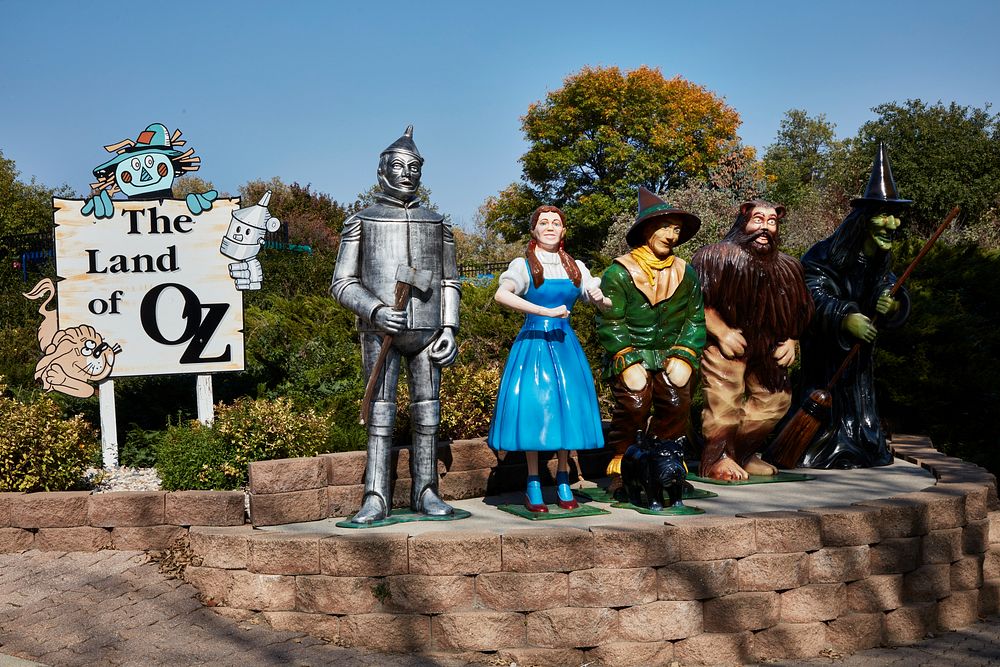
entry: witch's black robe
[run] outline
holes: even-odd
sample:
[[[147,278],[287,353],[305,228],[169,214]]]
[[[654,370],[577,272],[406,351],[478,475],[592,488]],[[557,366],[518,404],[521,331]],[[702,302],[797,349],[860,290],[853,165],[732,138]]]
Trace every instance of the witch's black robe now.
[[[843,320],[852,313],[862,313],[874,320],[879,332],[898,327],[907,319],[910,309],[909,296],[902,289],[894,296],[900,307],[890,316],[876,316],[875,306],[880,294],[894,284],[896,277],[889,269],[890,255],[881,252],[871,259],[858,250],[838,267],[832,256],[833,241],[833,236],[814,245],[802,258],[806,283],[815,304],[815,314],[808,330],[801,340],[802,356],[802,395],[807,396],[815,389],[825,387],[858,340],[842,329]],[[860,351],[832,390],[832,414],[811,442],[800,464],[804,467],[840,469],[888,465],[892,461],[877,409],[873,376],[874,344],[862,343]]]

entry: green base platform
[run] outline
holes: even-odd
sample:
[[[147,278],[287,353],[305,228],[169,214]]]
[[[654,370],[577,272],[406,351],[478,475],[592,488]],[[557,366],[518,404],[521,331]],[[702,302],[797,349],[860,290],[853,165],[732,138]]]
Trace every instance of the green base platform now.
[[[693,506],[670,507],[657,511],[623,502],[613,502],[610,507],[616,508],[633,510],[641,514],[660,516],[677,516],[702,514],[705,512],[703,509]]]
[[[367,524],[354,523],[349,519],[337,522],[336,526],[341,528],[362,529],[383,527],[403,523],[422,521],[454,521],[471,517],[471,512],[455,508],[453,514],[444,516],[430,516],[415,512],[410,509],[393,509],[391,515],[385,519]]]
[[[563,509],[556,504],[547,504],[549,512],[531,512],[522,505],[510,504],[503,504],[496,507],[501,510],[532,521],[549,520],[568,518],[572,518],[610,514],[608,511],[588,504],[583,504],[572,510]]]
[[[688,480],[702,483],[720,485],[742,485],[808,481],[816,478],[814,476],[805,474],[780,472],[775,475],[751,475],[747,480],[720,480],[698,476],[688,472],[687,478]]]
[[[606,488],[600,487],[591,487],[582,489],[574,489],[574,493],[596,502],[611,503],[617,501],[608,492]],[[683,500],[688,500],[718,497],[717,493],[705,490],[695,488],[690,491],[685,492],[682,497]]]

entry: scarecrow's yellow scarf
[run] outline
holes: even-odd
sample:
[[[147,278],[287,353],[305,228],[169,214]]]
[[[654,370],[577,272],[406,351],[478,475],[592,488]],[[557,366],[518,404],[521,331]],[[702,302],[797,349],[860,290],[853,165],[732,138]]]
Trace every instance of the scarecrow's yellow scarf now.
[[[648,246],[644,245],[631,251],[630,255],[645,274],[651,286],[655,292],[656,284],[656,278],[660,271],[671,266],[675,258],[673,254],[664,259],[660,259],[652,252]]]

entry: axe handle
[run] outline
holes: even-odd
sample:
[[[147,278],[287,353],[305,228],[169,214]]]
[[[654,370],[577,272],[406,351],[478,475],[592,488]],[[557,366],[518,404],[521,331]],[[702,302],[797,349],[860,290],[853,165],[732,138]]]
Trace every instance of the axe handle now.
[[[359,423],[364,425],[368,420],[375,388],[382,373],[388,353],[394,338],[394,334],[388,333],[383,336],[380,351],[367,382],[364,396],[361,405]],[[410,296],[411,288],[410,284],[400,281],[395,286],[395,310],[403,310],[406,306]]]

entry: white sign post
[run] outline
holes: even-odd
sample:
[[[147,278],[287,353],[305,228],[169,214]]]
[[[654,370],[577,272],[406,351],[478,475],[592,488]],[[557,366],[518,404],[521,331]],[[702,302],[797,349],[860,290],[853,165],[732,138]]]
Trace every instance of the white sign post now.
[[[108,345],[120,345],[110,377],[174,374],[197,374],[198,417],[205,424],[212,422],[211,372],[244,370],[243,312],[241,295],[229,274],[230,259],[220,253],[220,244],[239,205],[239,199],[218,199],[209,210],[193,216],[183,200],[115,201],[113,218],[101,221],[81,214],[82,200],[54,199],[59,328],[89,325],[100,334]],[[101,386],[102,434],[114,430],[114,385],[110,379]],[[105,452],[105,466],[115,466],[118,457]],[[103,434],[103,443],[115,441]]]
[[[214,407],[212,377],[211,375],[198,375],[196,383],[196,397],[198,421],[206,426],[211,426],[214,422]]]
[[[105,469],[112,469],[118,467],[118,450],[116,408],[114,389],[114,380],[106,379],[100,383],[98,391],[99,395],[100,423],[102,454],[102,461]]]

